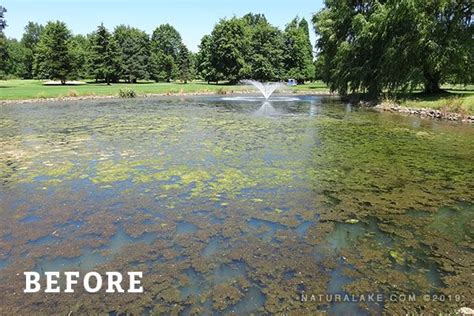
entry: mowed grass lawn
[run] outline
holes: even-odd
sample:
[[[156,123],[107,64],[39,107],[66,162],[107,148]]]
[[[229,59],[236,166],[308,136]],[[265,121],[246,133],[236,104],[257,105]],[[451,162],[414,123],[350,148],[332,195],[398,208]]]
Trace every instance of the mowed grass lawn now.
[[[468,115],[474,115],[474,85],[460,86],[448,86],[450,85],[442,87],[447,91],[443,93],[435,95],[427,95],[421,92],[413,93],[398,101],[399,104],[404,107],[415,108],[429,108],[449,112],[453,112]]]
[[[253,91],[253,88],[244,85],[208,84],[205,82],[191,82],[187,84],[179,83],[168,83],[140,82],[135,84],[119,83],[108,86],[106,84],[90,82],[83,85],[62,85],[47,86],[43,85],[43,81],[35,80],[8,80],[6,81],[0,81],[0,100],[18,100],[42,98],[52,98],[74,96],[118,96],[120,89],[133,89],[138,95],[151,94],[166,94],[195,93],[236,93],[246,91]],[[326,85],[321,82],[316,82],[294,87],[287,87],[288,93],[292,93],[304,91],[323,92],[328,92]]]

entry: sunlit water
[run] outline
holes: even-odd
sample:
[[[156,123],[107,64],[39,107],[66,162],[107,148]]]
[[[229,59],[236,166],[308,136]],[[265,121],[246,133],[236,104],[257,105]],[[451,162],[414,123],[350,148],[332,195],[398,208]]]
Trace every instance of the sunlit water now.
[[[470,126],[357,110],[333,98],[277,96],[278,102],[267,102],[247,96],[172,98],[13,105],[0,107],[0,279],[0,314],[93,314],[97,313],[172,314],[287,313],[378,314],[384,311],[390,314],[419,313],[434,310],[450,313],[472,302],[473,176],[474,128]],[[89,295],[80,291],[73,294],[23,294],[23,271],[59,271],[144,271],[144,294]],[[452,295],[450,302],[429,301],[368,303],[314,301],[302,302],[301,295],[337,294],[363,295],[370,293]]]

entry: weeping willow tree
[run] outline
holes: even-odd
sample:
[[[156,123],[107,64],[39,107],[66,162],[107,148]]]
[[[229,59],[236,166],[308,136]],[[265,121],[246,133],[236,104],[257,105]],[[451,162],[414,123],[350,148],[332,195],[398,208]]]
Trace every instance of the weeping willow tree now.
[[[370,98],[378,98],[383,91],[394,92],[410,90],[422,84],[428,94],[441,91],[441,84],[446,82],[455,83],[469,83],[473,81],[473,25],[471,20],[473,5],[471,0],[365,0],[326,0],[326,7],[312,17],[316,32],[319,37],[317,42],[319,74],[332,90],[344,95],[351,93],[361,93]]]

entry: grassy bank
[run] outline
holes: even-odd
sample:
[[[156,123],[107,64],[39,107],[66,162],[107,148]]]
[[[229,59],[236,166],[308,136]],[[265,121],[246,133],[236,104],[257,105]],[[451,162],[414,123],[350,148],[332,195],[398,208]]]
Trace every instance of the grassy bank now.
[[[403,107],[410,108],[425,108],[439,110],[445,112],[459,113],[465,115],[474,115],[474,85],[470,85],[466,86],[444,86],[445,92],[433,95],[429,95],[419,92],[412,93],[395,102]]]
[[[10,80],[6,81],[0,81],[0,100],[18,100],[44,98],[48,98],[84,96],[118,96],[120,89],[133,89],[138,95],[151,94],[165,94],[194,93],[236,93],[253,89],[249,87],[241,85],[222,85],[208,84],[204,82],[194,82],[186,84],[178,83],[168,83],[140,82],[136,84],[130,84],[122,83],[109,85],[90,82],[84,85],[48,86],[44,86],[42,81],[34,80]],[[313,92],[315,93],[328,92],[327,88],[321,81],[300,86],[287,88],[289,93],[296,92]]]

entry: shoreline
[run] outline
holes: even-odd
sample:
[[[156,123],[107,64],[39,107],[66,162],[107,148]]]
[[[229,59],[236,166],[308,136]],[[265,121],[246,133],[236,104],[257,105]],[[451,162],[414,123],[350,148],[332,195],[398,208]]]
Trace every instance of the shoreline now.
[[[35,103],[45,103],[77,101],[90,100],[122,99],[130,99],[128,98],[122,98],[117,95],[86,95],[84,96],[75,96],[69,97],[69,96],[46,98],[23,99],[1,100],[0,98],[0,105],[28,104]],[[252,90],[243,90],[241,91],[229,91],[225,93],[219,93],[210,91],[196,92],[161,93],[155,94],[154,93],[140,94],[136,97],[131,99],[149,98],[158,97],[175,97],[198,96],[223,96],[245,94],[257,94],[257,92]],[[337,94],[324,91],[292,91],[288,93],[275,93],[275,95],[300,95],[329,96],[337,96]]]
[[[450,112],[446,112],[429,108],[425,108],[403,107],[397,104],[380,103],[373,106],[361,106],[380,112],[387,112],[438,120],[443,120],[464,123],[474,123],[474,115],[465,115],[460,113]],[[94,100],[107,100],[128,99],[122,98],[117,95],[87,95],[85,96],[75,96],[71,97],[67,96],[60,97],[27,99],[9,100],[0,100],[0,106],[6,105],[63,102]],[[245,94],[255,94],[256,92],[252,90],[232,91],[232,90],[225,93],[221,93],[206,91],[202,92],[176,93],[143,94],[136,97],[136,99],[144,98],[165,97],[207,96],[219,96]],[[337,94],[326,91],[306,91],[292,91],[287,95],[299,95],[330,96],[337,97]],[[283,95],[286,93],[275,93]]]
[[[435,109],[429,108],[424,108],[404,107],[393,103],[389,104],[385,103],[374,105],[373,109],[378,112],[387,112],[396,113],[404,115],[417,116],[419,117],[437,120],[442,120],[463,123],[474,123],[474,115],[467,115],[459,113],[453,112],[447,112]]]

